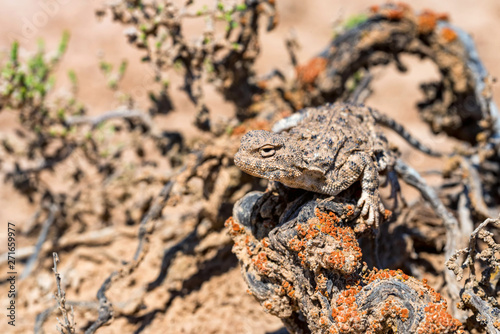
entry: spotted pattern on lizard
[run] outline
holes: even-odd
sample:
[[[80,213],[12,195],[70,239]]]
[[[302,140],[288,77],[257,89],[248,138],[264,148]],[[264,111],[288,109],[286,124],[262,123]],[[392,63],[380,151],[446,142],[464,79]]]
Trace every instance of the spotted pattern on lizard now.
[[[377,228],[385,212],[379,193],[379,173],[392,169],[396,158],[394,153],[389,149],[387,139],[377,125],[371,109],[363,106],[338,103],[315,108],[308,108],[277,123],[273,128],[277,133],[261,130],[251,131],[242,137],[240,149],[235,156],[235,164],[246,173],[259,177],[279,182],[287,186],[333,196],[337,195],[359,181],[361,185],[361,195],[357,203],[366,224]]]

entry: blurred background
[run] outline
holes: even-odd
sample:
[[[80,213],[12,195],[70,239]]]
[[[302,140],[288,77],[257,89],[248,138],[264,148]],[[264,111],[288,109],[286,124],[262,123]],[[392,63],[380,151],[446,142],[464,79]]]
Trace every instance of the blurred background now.
[[[118,67],[124,60],[128,65],[120,85],[120,92],[132,95],[138,108],[145,111],[152,106],[148,92],[159,92],[162,88],[154,79],[154,74],[149,65],[140,61],[145,53],[128,44],[123,32],[126,27],[112,21],[108,15],[101,19],[96,18],[95,12],[103,3],[98,0],[28,0],[18,1],[2,0],[0,6],[0,57],[6,59],[14,39],[19,42],[21,56],[36,52],[40,39],[44,41],[46,50],[56,50],[64,30],[71,34],[66,53],[57,68],[54,94],[64,94],[72,84],[67,72],[74,71],[78,80],[78,99],[83,102],[89,115],[97,115],[115,108],[121,104],[117,91],[109,88],[100,66],[103,61]],[[204,328],[204,333],[259,333],[272,332],[282,327],[279,320],[264,313],[253,299],[245,294],[245,287],[236,266],[222,276],[214,277],[199,295],[192,294],[186,300],[174,302],[169,314],[149,327],[143,332],[194,333]],[[293,73],[284,42],[290,31],[294,30],[301,47],[298,53],[298,63],[305,63],[324,48],[332,38],[335,24],[353,15],[367,10],[369,6],[383,3],[379,1],[278,0],[279,25],[271,32],[261,34],[261,51],[256,68],[259,73],[264,74],[277,67],[288,73]],[[392,66],[374,71],[374,93],[366,103],[391,115],[405,125],[425,143],[431,146],[445,145],[445,140],[431,135],[427,125],[419,120],[415,104],[422,96],[418,88],[420,82],[436,78],[438,74],[432,64],[408,56],[401,58],[410,70],[402,75]],[[430,0],[417,0],[410,3],[415,11],[428,9],[449,14],[451,22],[471,34],[484,64],[494,78],[500,76],[499,52],[500,48],[500,2],[496,0],[445,0],[437,2]],[[186,138],[195,137],[200,132],[193,124],[195,113],[194,106],[179,88],[180,80],[173,75],[170,89],[174,110],[165,115],[159,115],[155,120],[162,129],[181,132]],[[36,206],[13,189],[9,183],[0,186],[0,226],[5,227],[8,221],[13,222],[21,229],[35,212]],[[0,323],[0,332],[24,333],[33,328],[35,314],[44,309],[43,304],[31,309],[23,309],[21,304],[18,312],[19,328],[6,327],[4,319]],[[212,115],[232,115],[233,106],[225,101],[209,86],[206,101]],[[417,169],[432,165],[432,161],[420,154],[404,149],[405,145],[395,136],[390,138],[402,146],[403,158]],[[1,110],[0,115],[0,137],[13,132],[18,117],[14,110]],[[109,328],[102,328],[99,333],[128,333],[138,329],[121,318]],[[52,288],[53,280],[49,272],[41,276],[42,283]],[[92,297],[106,272],[90,285]],[[6,244],[6,227],[0,230],[0,245]],[[496,83],[493,90],[496,102],[500,94],[500,86]],[[0,300],[5,301],[6,292],[4,283],[0,288]],[[18,248],[29,246],[24,239],[19,239]],[[46,327],[53,329],[54,320]],[[6,249],[3,245],[0,253],[4,253]],[[234,311],[236,305],[242,309]],[[88,318],[96,317],[94,312]],[[22,290],[18,293],[31,293]]]

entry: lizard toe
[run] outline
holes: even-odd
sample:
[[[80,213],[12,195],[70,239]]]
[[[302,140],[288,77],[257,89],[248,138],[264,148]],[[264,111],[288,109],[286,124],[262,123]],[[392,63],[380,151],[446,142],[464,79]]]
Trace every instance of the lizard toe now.
[[[380,199],[377,195],[373,195],[365,194],[367,195],[362,195],[358,202],[358,208],[362,208],[360,213],[361,217],[365,218],[365,222],[367,226],[371,226],[378,229],[381,220],[381,216],[385,215],[385,208],[382,203]]]

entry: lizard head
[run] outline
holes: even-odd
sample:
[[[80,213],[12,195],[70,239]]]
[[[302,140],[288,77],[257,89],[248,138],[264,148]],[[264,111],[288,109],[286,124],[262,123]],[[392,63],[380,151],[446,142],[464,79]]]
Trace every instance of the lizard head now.
[[[279,134],[261,130],[255,130],[247,133],[241,139],[241,145],[239,150],[235,156],[235,164],[243,171],[254,176],[281,182],[287,185],[287,180],[292,180],[302,175],[301,169],[298,167],[302,165],[302,159],[303,155],[299,147],[293,145],[293,141],[285,134]]]

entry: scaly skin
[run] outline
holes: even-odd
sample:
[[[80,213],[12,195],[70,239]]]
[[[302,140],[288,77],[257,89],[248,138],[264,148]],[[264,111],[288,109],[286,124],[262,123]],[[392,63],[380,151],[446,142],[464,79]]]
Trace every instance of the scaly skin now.
[[[368,107],[344,104],[336,104],[315,108],[304,109],[300,114],[279,122],[277,128],[284,132],[276,133],[261,130],[251,131],[242,137],[240,149],[235,156],[235,164],[246,173],[259,177],[280,182],[286,186],[334,196],[352,186],[356,181],[360,181],[362,192],[357,204],[367,225],[377,228],[385,211],[380,198],[379,189],[379,172],[392,169],[395,159],[393,152],[389,150],[386,138],[376,126],[376,121]]]

